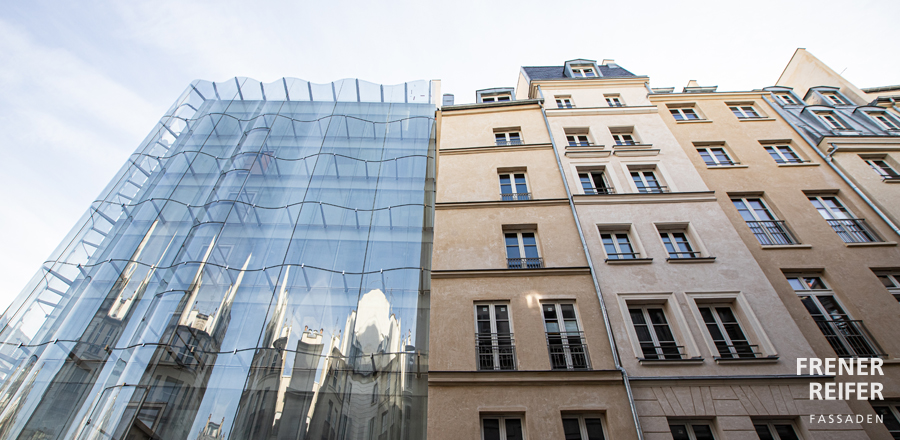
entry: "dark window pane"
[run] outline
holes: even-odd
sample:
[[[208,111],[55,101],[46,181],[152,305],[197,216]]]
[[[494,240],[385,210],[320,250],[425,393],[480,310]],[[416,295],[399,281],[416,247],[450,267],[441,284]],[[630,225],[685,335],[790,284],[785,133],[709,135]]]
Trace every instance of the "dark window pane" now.
[[[602,428],[601,419],[597,418],[584,418],[585,425],[588,436],[588,440],[604,440],[604,437]]]
[[[691,440],[688,434],[687,427],[686,425],[670,425],[670,429],[674,440]]]
[[[483,434],[484,440],[501,440],[500,433],[500,423],[499,419],[483,419]]]
[[[561,421],[563,421],[565,440],[582,440],[580,431],[579,422],[577,418],[565,418]]]
[[[524,440],[521,419],[505,419],[506,431],[506,440]]]

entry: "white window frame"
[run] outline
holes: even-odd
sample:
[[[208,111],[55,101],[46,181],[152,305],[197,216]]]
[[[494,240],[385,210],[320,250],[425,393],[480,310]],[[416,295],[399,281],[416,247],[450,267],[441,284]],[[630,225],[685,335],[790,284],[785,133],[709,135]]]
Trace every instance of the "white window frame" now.
[[[596,72],[592,66],[584,66],[578,65],[580,66],[571,66],[571,70],[574,77],[580,77],[585,78],[592,77],[596,77],[598,76]]]
[[[844,98],[835,92],[820,92],[826,99],[831,105],[849,105]]]
[[[766,426],[770,436],[775,440],[791,440],[789,439],[782,439],[775,427],[776,425],[785,426],[783,425],[790,426],[796,438],[802,440],[802,436],[794,423],[788,420],[753,420],[754,430],[758,435],[757,426]]]
[[[758,119],[763,117],[759,111],[755,109],[755,106],[751,104],[735,104],[733,105],[729,105],[729,108],[735,116],[739,119]]]
[[[616,146],[630,146],[637,145],[638,143],[633,134],[634,133],[612,133],[612,137],[614,141]]]
[[[870,166],[874,170],[881,176],[883,180],[896,180],[900,179],[900,173],[896,170],[883,158],[867,158],[869,159],[864,159]]]
[[[574,103],[570,95],[562,95],[560,96],[556,96],[555,98],[558,108],[562,109],[567,108],[575,108]]]
[[[527,171],[503,171],[498,173],[498,182],[500,195],[502,200],[531,200],[530,187]],[[521,175],[525,182],[525,193],[518,192],[518,185],[515,180],[517,175]],[[504,175],[510,179],[510,188],[514,192],[503,194],[503,180]],[[508,199],[504,198],[504,196],[509,196]]]
[[[623,260],[641,259],[641,253],[638,247],[633,241],[629,228],[623,228],[621,229],[606,229],[600,230],[600,236],[601,246],[607,258],[607,261],[612,260],[618,261]],[[619,241],[620,235],[623,235],[632,251],[629,256],[621,256],[624,255],[629,255],[629,253],[622,252],[621,244]],[[614,249],[616,251],[613,256],[607,251],[606,246],[607,245],[604,241],[604,235],[609,235]]]
[[[770,245],[780,245],[799,244],[797,240],[787,228],[786,224],[776,215],[761,196],[756,197],[736,196],[732,196],[730,199],[738,212],[745,222],[766,222],[752,225],[748,224],[749,228],[761,245],[765,246]],[[752,202],[756,202],[761,206],[761,210],[769,217],[762,219],[757,209],[752,206]],[[741,202],[745,209],[743,210],[737,206],[736,201]],[[748,213],[752,220],[744,218],[743,212]]]
[[[497,146],[524,145],[520,130],[510,130],[508,131],[495,131],[494,133],[495,145]]]
[[[708,427],[713,436],[714,440],[716,440],[716,430],[712,421],[702,420],[667,420],[667,423],[670,427],[669,431],[671,434],[671,425],[683,425],[686,427],[688,438],[691,440],[696,440],[696,435],[694,429],[694,425],[704,425]]]
[[[900,130],[900,124],[886,112],[882,111],[874,111],[870,112],[867,112],[867,115],[878,123],[883,129],[888,130]]]
[[[759,357],[759,352],[752,352],[753,347],[753,343],[752,335],[746,331],[740,315],[734,306],[734,302],[705,302],[697,305],[698,312],[703,308],[709,308],[712,313],[716,326],[724,339],[723,340],[728,346],[730,357],[726,357],[725,354],[721,353],[715,344],[716,340],[713,339],[708,327],[710,323],[707,323],[700,312],[702,327],[706,334],[713,343],[714,355],[716,357],[727,359],[747,359]],[[752,356],[741,356],[742,353],[736,348],[735,340],[729,335],[718,311],[717,308],[728,308],[735,319],[735,322],[744,336],[746,344],[751,350]]]
[[[817,200],[822,208],[817,207],[813,202],[813,206],[825,220],[830,220],[851,219],[856,218],[852,211],[845,206],[837,196],[831,195],[807,195],[808,199],[812,202],[813,199]],[[835,208],[828,205],[825,201],[827,199],[833,199],[837,207]],[[824,213],[821,209],[825,210]]]
[[[582,147],[591,146],[591,143],[587,134],[572,134],[566,133],[567,147]]]
[[[768,145],[763,145],[764,149],[777,164],[786,164],[803,163],[807,161],[800,157],[790,145],[784,144],[766,144]],[[783,148],[788,150],[793,157],[788,157],[784,151],[782,150]],[[774,152],[777,157],[777,159],[771,154]]]
[[[829,128],[833,130],[850,130],[852,129],[836,116],[834,112],[815,112],[816,116]]]
[[[694,106],[686,106],[682,107],[668,107],[669,111],[672,115],[676,121],[689,121],[704,120]],[[694,117],[689,117],[689,114],[693,116]],[[688,109],[690,113],[687,112]]]
[[[667,192],[667,188],[658,177],[656,168],[645,168],[633,169],[629,168],[629,176],[631,179],[631,183],[634,187],[636,192],[641,194],[660,193]],[[649,185],[646,172],[653,176],[654,186]],[[634,181],[635,177],[638,177],[644,187],[638,187],[637,182]],[[633,176],[636,172],[639,176]]]
[[[641,350],[640,353],[643,359],[663,360],[670,359],[682,360],[684,354],[679,345],[677,335],[672,325],[672,321],[666,312],[666,308],[664,304],[632,304],[628,306],[628,316],[638,344]],[[662,313],[665,322],[665,326],[674,339],[665,343],[674,343],[674,347],[678,353],[676,358],[667,356],[676,356],[671,353],[666,353],[661,343],[657,334],[656,329],[659,325],[653,323],[648,309],[659,309]],[[637,336],[637,329],[634,320],[631,316],[631,310],[640,310],[649,334],[655,351],[656,358],[647,358],[640,344],[642,343]]]
[[[601,433],[604,439],[611,438],[607,435],[606,424],[602,416],[598,414],[569,414],[563,413],[561,416],[561,420],[570,419],[577,419],[578,422],[581,440],[589,440],[585,419],[594,419],[599,420],[601,427]]]
[[[625,106],[619,94],[613,94],[609,95],[603,95],[609,107],[623,107]]]
[[[787,92],[779,92],[774,94],[780,101],[783,105],[798,105],[797,99],[791,94]]]
[[[584,350],[580,354],[583,356],[586,367],[578,370],[591,370],[591,363],[583,328],[577,306],[575,301],[543,301],[540,303],[541,307],[541,318],[545,335],[548,339],[548,346],[550,333],[560,333],[558,337],[564,350],[563,355],[566,361],[566,370],[576,370],[570,345],[572,337],[571,333],[576,333],[580,339],[580,344]],[[547,319],[544,314],[544,307],[553,306],[555,309],[557,327],[559,328],[559,332],[550,332],[547,328]],[[573,310],[575,318],[575,330],[572,331],[566,327],[566,320],[563,315],[562,306],[571,306]],[[553,369],[552,354],[550,359],[551,369]],[[562,370],[562,368],[558,368],[555,370]],[[564,337],[560,335],[568,334]]]
[[[488,307],[490,332],[491,340],[493,371],[513,371],[517,369],[517,363],[515,353],[513,336],[514,332],[512,315],[510,305],[508,301],[479,301],[474,303],[475,332],[479,343],[483,340],[481,338],[484,333],[479,331],[478,307]],[[497,319],[496,315],[497,311],[497,307],[506,307],[507,318],[506,322],[510,330],[506,333],[499,333],[498,328]],[[511,353],[506,353],[512,356],[512,368],[502,368],[500,360],[501,352],[501,347],[508,347],[512,348]],[[485,369],[481,369],[480,358],[481,353],[476,352],[476,366],[479,371],[492,371]],[[508,344],[500,344],[505,341]],[[477,349],[482,347],[478,344]],[[506,335],[505,339],[502,335]]]
[[[704,163],[709,167],[731,166],[738,165],[738,162],[734,161],[728,153],[727,149],[722,145],[713,145],[709,146],[697,147],[696,148],[701,157],[704,158],[701,151],[705,151],[709,158],[713,160],[713,163],[709,163],[704,159]],[[714,154],[713,150],[721,150],[722,155],[726,157],[728,161],[720,161],[720,158]]]
[[[512,100],[512,96],[506,92],[505,94],[501,94],[493,95],[482,96],[482,103],[499,102],[507,102]]]
[[[536,230],[503,230],[503,236],[504,250],[507,260],[507,268],[509,268],[509,259],[514,257],[509,257],[508,247],[506,241],[508,234],[515,234],[517,238],[518,249],[520,257],[517,258],[521,260],[526,260],[530,258],[537,258],[542,268],[543,265],[538,237]],[[523,234],[529,234],[533,235],[535,241],[535,245],[534,247],[538,257],[527,257],[525,252],[526,248],[524,241]]]
[[[615,190],[611,184],[610,185],[611,180],[607,174],[607,170],[604,168],[578,169],[576,166],[576,171],[579,184],[583,194],[587,195],[610,194],[614,194]],[[584,186],[584,181],[582,175],[586,175],[591,187],[591,194]],[[601,183],[603,184],[602,188],[598,188],[594,176],[595,174],[599,174]]]
[[[892,294],[900,303],[900,272],[884,271],[877,271],[876,275],[881,282],[891,295]],[[893,286],[884,285],[884,281],[887,281],[893,284]]]
[[[658,230],[664,248],[667,254],[667,259],[682,259],[701,258],[702,253],[698,247],[692,242],[690,234],[686,228],[682,229],[666,229]],[[680,234],[684,236],[684,242],[689,250],[685,251],[681,250],[680,246],[675,245],[683,242],[676,241],[676,238],[674,234]],[[663,236],[667,237],[675,252],[669,251],[666,247],[666,241]],[[675,256],[671,256],[674,252]],[[680,256],[686,254],[688,256]]]
[[[506,424],[506,420],[511,419],[518,419],[522,430],[522,439],[527,439],[524,416],[522,415],[512,415],[490,414],[482,414],[480,418],[480,430],[481,436],[479,437],[483,440],[485,439],[484,428],[484,419],[499,419],[500,439],[507,439]]]

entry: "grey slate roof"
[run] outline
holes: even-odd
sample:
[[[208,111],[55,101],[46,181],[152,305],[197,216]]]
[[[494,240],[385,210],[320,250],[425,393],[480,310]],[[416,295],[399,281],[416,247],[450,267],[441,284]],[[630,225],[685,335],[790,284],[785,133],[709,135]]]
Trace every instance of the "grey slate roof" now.
[[[564,73],[564,66],[522,66],[526,73],[531,80],[564,79],[568,79]],[[602,77],[633,77],[637,76],[622,67],[612,68],[601,64],[599,67]]]

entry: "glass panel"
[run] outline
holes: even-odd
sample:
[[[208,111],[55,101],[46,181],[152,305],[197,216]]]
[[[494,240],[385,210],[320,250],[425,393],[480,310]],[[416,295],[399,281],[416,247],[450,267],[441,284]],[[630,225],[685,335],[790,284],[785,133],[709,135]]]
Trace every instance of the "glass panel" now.
[[[523,440],[524,438],[522,427],[522,423],[520,419],[505,419],[506,436],[506,440]]]
[[[579,420],[576,418],[564,418],[562,419],[564,430],[565,440],[582,440],[580,427],[579,424]]]
[[[701,425],[693,424],[691,426],[694,432],[696,440],[715,440],[712,431],[711,427],[708,425]]]
[[[767,424],[755,424],[754,427],[758,436],[760,440],[777,440],[772,435]]]
[[[585,418],[584,420],[586,429],[588,436],[588,440],[604,440],[604,436],[602,428],[601,419],[597,418]]]
[[[775,424],[774,426],[780,440],[799,440],[799,439],[792,425],[788,424]]]
[[[672,434],[674,440],[691,440],[691,438],[689,437],[687,425],[674,424],[670,424],[670,430]]]
[[[500,419],[482,419],[483,429],[483,440],[502,440],[500,434]]]

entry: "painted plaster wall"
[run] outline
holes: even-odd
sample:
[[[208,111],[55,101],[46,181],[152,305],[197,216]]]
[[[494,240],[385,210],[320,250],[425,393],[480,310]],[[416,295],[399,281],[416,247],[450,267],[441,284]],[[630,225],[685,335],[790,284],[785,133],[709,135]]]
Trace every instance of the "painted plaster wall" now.
[[[520,127],[522,142],[526,144],[536,144],[549,143],[549,139],[541,113],[537,105],[513,105],[511,106],[495,106],[466,110],[443,111],[441,118],[441,150],[495,145],[494,129],[503,128]]]
[[[896,224],[900,225],[900,182],[885,181],[859,154],[872,154],[850,151],[844,152],[840,150],[832,156],[834,161],[842,171],[860,187],[879,208]],[[877,154],[886,156],[884,160],[896,170],[900,170],[900,148],[896,145],[883,145],[884,150],[880,150]],[[896,234],[890,233],[883,235],[887,240],[897,240]],[[842,143],[841,148],[848,146],[852,149],[853,145]],[[864,147],[876,147],[876,145],[865,145]],[[893,151],[888,149],[893,147]]]

